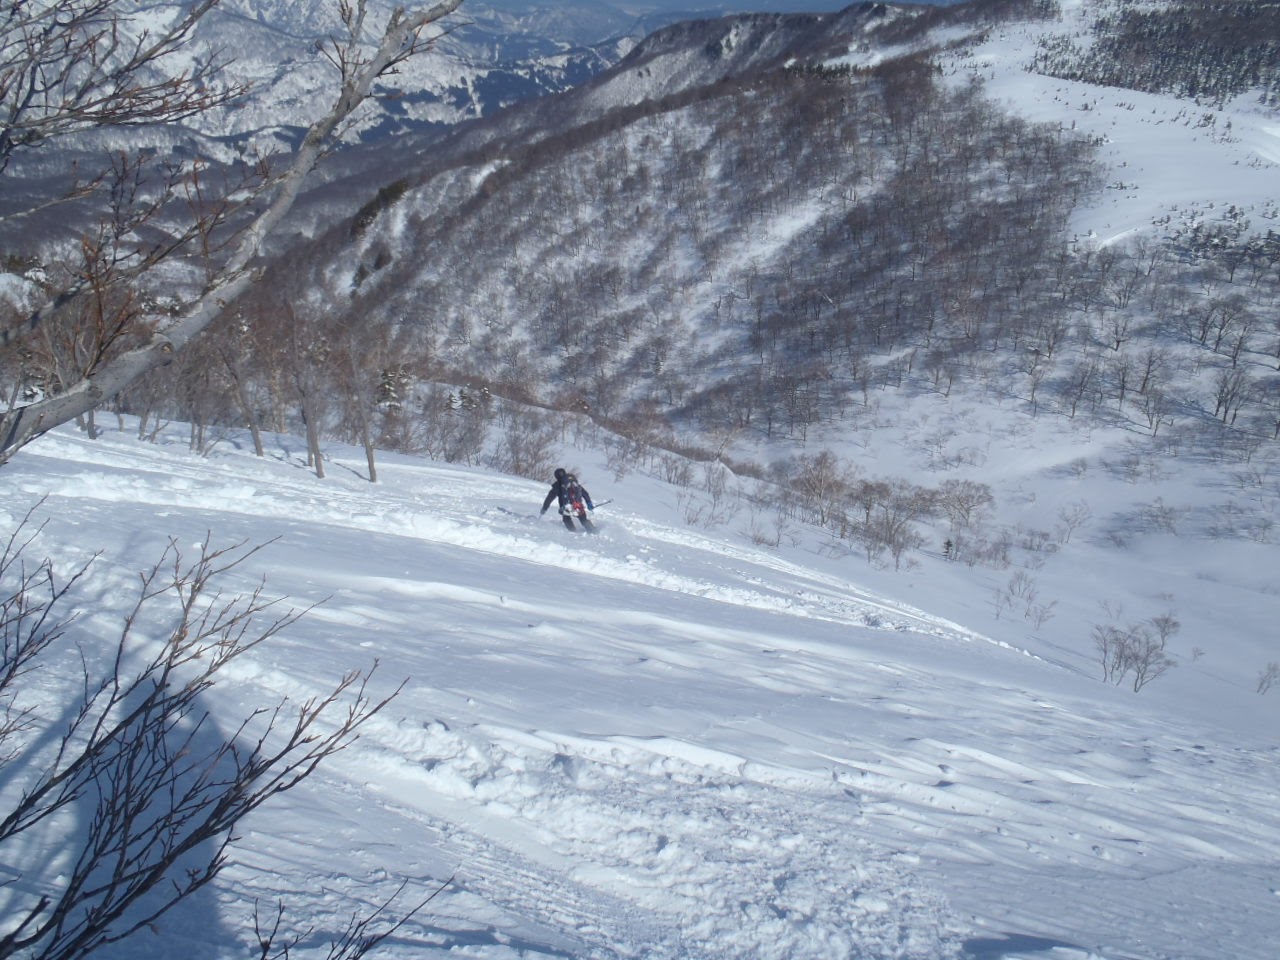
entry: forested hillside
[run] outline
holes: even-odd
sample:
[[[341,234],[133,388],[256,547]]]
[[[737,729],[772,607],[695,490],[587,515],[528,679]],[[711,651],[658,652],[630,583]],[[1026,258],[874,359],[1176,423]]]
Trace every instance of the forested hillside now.
[[[1114,4],[1097,19],[1090,36],[1045,43],[1035,62],[1036,69],[1052,75],[1104,85],[1169,94],[1211,104],[1221,104],[1241,94],[1251,94],[1274,106],[1280,99],[1280,7],[1272,2],[1176,2],[1146,5]]]
[[[298,285],[284,295],[295,301],[321,286],[351,295],[350,316],[385,321],[397,331],[397,349],[505,393],[518,386],[540,402],[584,404],[602,416],[623,421],[656,411],[674,423],[802,437],[810,424],[838,413],[886,375],[898,380],[911,365],[941,383],[993,348],[1052,340],[1066,297],[1040,269],[1061,253],[1066,214],[1094,182],[1086,144],[999,114],[971,86],[948,91],[925,65],[907,60],[856,78],[849,69],[790,69],[677,94],[565,131],[511,157],[499,145],[464,168],[426,176],[412,192],[416,208],[387,232],[366,227],[330,235],[288,272]],[[326,246],[349,250],[336,272]],[[1072,282],[1075,265],[1056,271],[1062,283]]]
[[[1273,47],[1268,5],[1213,4],[1213,31],[1190,8],[1111,1],[1082,4],[996,1],[945,8],[860,4],[834,15],[755,15],[679,24],[652,35],[613,70],[577,89],[464,125],[442,143],[408,137],[374,154],[341,160],[355,173],[326,187],[357,209],[267,264],[253,293],[230,306],[219,333],[120,401],[146,423],[173,416],[191,422],[198,449],[227,424],[308,432],[318,470],[325,437],[364,445],[392,449],[536,474],[558,411],[595,421],[616,439],[728,462],[740,477],[768,478],[772,465],[894,432],[879,411],[888,398],[976,396],[1014,405],[1023,416],[1122,429],[1141,439],[1140,459],[1178,456],[1238,465],[1271,461],[1280,431],[1280,238],[1268,227],[1278,207],[1175,206],[1123,239],[1080,235],[1077,215],[1135,187],[1099,153],[1115,134],[1067,121],[1040,122],[989,95],[978,49],[1016,33],[1023,66],[1065,78],[1064,93],[1089,111],[1106,83],[1166,91],[1180,124],[1218,145],[1235,142],[1228,124],[1179,96],[1269,98],[1263,61]],[[845,469],[806,514],[896,556],[918,540],[909,524],[945,514],[939,489],[910,484],[905,523],[873,524],[875,512],[896,513],[894,487]],[[999,562],[1008,550],[970,537],[974,557]]]

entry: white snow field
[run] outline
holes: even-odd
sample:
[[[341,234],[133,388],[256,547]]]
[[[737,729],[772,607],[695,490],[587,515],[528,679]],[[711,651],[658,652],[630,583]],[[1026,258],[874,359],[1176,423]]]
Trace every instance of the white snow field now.
[[[989,96],[1029,120],[1050,123],[1094,138],[1099,145],[1099,159],[1110,168],[1106,189],[1097,203],[1080,208],[1074,222],[1081,243],[1109,244],[1146,232],[1159,236],[1179,227],[1221,218],[1233,207],[1250,220],[1254,231],[1265,234],[1280,212],[1280,123],[1274,109],[1261,106],[1255,93],[1245,94],[1222,107],[1133,90],[1057,79],[1030,72],[1028,66],[1040,39],[1060,34],[1085,43],[1095,20],[1116,10],[1100,0],[1060,0],[1061,18],[1055,22],[1006,23],[980,43],[956,56],[947,68],[956,78],[980,77]]]
[[[932,558],[915,573],[884,571],[796,536],[769,550],[753,547],[737,525],[702,534],[679,521],[672,488],[634,472],[616,481],[598,463],[577,464],[599,507],[600,535],[567,534],[553,515],[537,516],[545,484],[408,458],[383,458],[379,484],[365,482],[360,452],[334,447],[326,481],[306,471],[297,442],[280,437],[262,461],[231,439],[200,459],[175,436],[145,444],[112,425],[97,442],[60,428],[0,470],[0,533],[8,533],[30,508],[45,527],[33,546],[68,567],[101,550],[69,642],[110,643],[138,579],[171,540],[191,556],[211,531],[213,546],[275,541],[229,574],[223,590],[250,592],[265,575],[268,593],[316,610],[237,664],[206,699],[215,721],[229,726],[255,708],[325,692],[345,670],[379,661],[374,692],[406,687],[349,750],[245,821],[232,863],[212,890],[103,956],[213,958],[250,956],[253,904],[289,903],[288,921],[305,935],[294,956],[321,955],[354,910],[370,908],[408,878],[408,899],[449,880],[444,892],[379,950],[387,958],[972,958],[1264,960],[1280,941],[1280,775],[1276,700],[1220,674],[1230,646],[1259,639],[1225,632],[1212,655],[1137,693],[1099,681],[1086,626],[1067,609],[1053,622],[1077,649],[1029,635],[1027,624],[981,613],[973,584],[1007,574],[926,575],[960,568]],[[1276,593],[1239,591],[1258,619],[1275,623]],[[31,679],[50,688],[80,669],[71,655]],[[0,887],[0,917],[23,892],[22,882]],[[930,613],[931,609],[969,611],[963,624]],[[1080,545],[1081,564],[1102,555]]]

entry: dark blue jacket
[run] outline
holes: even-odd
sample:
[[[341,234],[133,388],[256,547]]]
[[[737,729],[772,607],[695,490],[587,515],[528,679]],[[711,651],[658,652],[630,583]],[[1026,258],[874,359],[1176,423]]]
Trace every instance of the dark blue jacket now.
[[[558,500],[560,512],[564,513],[571,502],[571,488],[576,488],[577,496],[589,509],[595,509],[588,491],[576,479],[573,475],[568,475],[562,480],[556,480],[553,484],[542,505],[541,512],[545,514],[552,502]]]

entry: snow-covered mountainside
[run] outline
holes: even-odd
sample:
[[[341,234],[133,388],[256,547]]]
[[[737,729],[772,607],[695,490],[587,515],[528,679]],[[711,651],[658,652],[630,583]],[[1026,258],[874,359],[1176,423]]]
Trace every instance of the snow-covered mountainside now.
[[[438,30],[431,50],[406,62],[382,87],[389,95],[369,106],[347,133],[348,142],[381,140],[411,131],[436,130],[526,100],[569,89],[611,66],[651,31],[677,20],[724,14],[733,4],[717,3],[674,5],[648,2],[616,4],[572,0],[550,3],[470,0]],[[197,129],[183,131],[203,154],[221,159],[234,156],[233,150],[268,143],[273,135],[290,142],[316,118],[315,93],[332,88],[335,74],[320,51],[329,37],[342,34],[338,3],[317,3],[312,0],[220,0],[190,42],[189,55],[196,58],[218,50],[227,61],[229,78],[254,84],[253,96],[229,109],[201,117]],[[140,32],[156,22],[176,16],[180,3],[147,3],[123,24]],[[167,146],[175,131],[137,129],[112,142],[144,148]],[[400,3],[390,0],[368,0],[366,33],[380,28]],[[835,6],[828,0],[817,8]]]
[[[872,383],[955,382],[963,370],[1002,386],[1028,379],[1017,391],[1033,402],[1046,383],[1071,407],[1077,363],[1098,371],[1169,346],[1203,372],[1179,338],[1186,328],[1200,345],[1230,341],[1193,331],[1222,298],[1249,304],[1248,345],[1262,380],[1274,339],[1264,320],[1276,280],[1268,230],[1277,216],[1276,112],[1255,89],[1216,104],[1062,78],[1034,70],[1038,56],[1067,38],[1087,39],[1115,2],[980,4],[951,10],[866,4],[825,16],[760,15],[676,25],[647,38],[617,67],[580,88],[499,114],[426,148],[412,137],[351,162],[356,173],[342,184],[348,206],[361,208],[282,261],[280,284],[324,291],[324,314],[393,329],[402,349],[430,359],[438,378],[519,387],[547,404],[582,398],[607,417],[644,418],[655,405],[683,427],[773,436],[779,420],[794,437],[820,421],[841,420]],[[1129,394],[1128,371],[1116,370],[1078,384],[1097,412],[1104,379],[1122,410]],[[1191,373],[1179,402],[1222,416],[1215,384]],[[1251,408],[1260,432],[1271,414],[1268,400]],[[1163,414],[1147,410],[1147,428],[1155,432]]]
[[[62,427],[0,468],[0,534],[28,513],[45,525],[30,548],[66,574],[99,550],[64,649],[23,687],[35,705],[58,705],[130,609],[138,577],[167,547],[273,542],[227,576],[229,595],[267,586],[309,615],[234,666],[205,702],[224,728],[261,706],[324,692],[347,670],[379,661],[374,693],[406,688],[350,749],[244,824],[234,864],[203,894],[104,957],[252,956],[252,908],[284,898],[304,956],[408,880],[400,905],[444,891],[381,949],[386,957],[882,960],[1270,960],[1280,939],[1280,633],[1280,326],[1280,122],[1273,87],[1249,71],[1273,55],[1268,4],[981,0],[957,10],[870,3],[823,15],[761,14],[670,25],[590,82],[459,125],[449,136],[404,134],[336,156],[235,321],[98,415],[99,440]],[[61,829],[52,829],[18,864],[0,863],[0,918],[59,881]],[[571,535],[539,508],[555,463],[575,468],[596,498],[600,536]],[[309,471],[303,416],[319,438],[326,478]],[[248,422],[268,433],[265,457],[252,456]],[[377,484],[359,441],[377,441]]]
[[[1247,221],[1244,233],[1260,235],[1275,228],[1280,212],[1280,114],[1267,86],[1276,82],[1269,70],[1231,86],[1214,81],[1251,68],[1261,50],[1272,49],[1280,21],[1274,13],[1250,50],[1235,46],[1238,63],[1212,47],[1177,49],[1172,38],[1164,42],[1174,63],[1197,63],[1194,69],[1170,70],[1170,82],[1141,89],[1080,79],[1079,57],[1060,52],[1087,49],[1100,38],[1123,41],[1100,25],[1125,21],[1123,15],[1145,6],[1088,0],[1064,0],[1058,21],[1011,21],[945,62],[957,77],[982,77],[989,95],[1018,115],[1077,131],[1095,140],[1106,175],[1105,189],[1094,201],[1082,205],[1073,222],[1073,236],[1105,246],[1136,237],[1163,238],[1198,223]],[[1205,90],[1201,98],[1186,96],[1182,79],[1198,75]],[[1218,34],[1227,35],[1230,18],[1218,18]],[[1216,56],[1220,70],[1196,57]],[[1057,76],[1047,51],[1058,51]],[[1220,11],[1205,10],[1204,20],[1220,17]],[[1194,33],[1183,25],[1168,32]]]
[[[730,531],[706,534],[679,522],[681,492],[642,469],[617,477],[589,450],[564,450],[598,501],[599,536],[567,534],[553,515],[537,515],[546,484],[411,458],[386,458],[378,485],[365,482],[359,451],[333,448],[330,479],[316,481],[291,438],[275,437],[261,461],[234,435],[202,459],[174,431],[142,443],[129,421],[95,442],[61,429],[3,469],[0,520],[9,531],[31,507],[43,528],[33,545],[67,569],[101,551],[77,598],[86,611],[64,640],[89,652],[118,629],[143,570],[172,542],[190,556],[212,531],[213,547],[274,541],[220,584],[226,595],[266,587],[312,613],[229,670],[204,703],[222,725],[284,695],[300,701],[376,658],[375,693],[407,686],[352,748],[244,824],[233,864],[210,891],[103,956],[219,958],[252,952],[247,925],[254,904],[285,898],[289,926],[311,931],[298,955],[323,945],[355,906],[374,904],[409,878],[407,901],[449,879],[443,894],[379,951],[382,957],[585,958],[1042,958],[1056,960],[1265,960],[1280,937],[1277,744],[1263,714],[1239,709],[1253,695],[1222,679],[1223,660],[1240,655],[1238,635],[1200,636],[1210,653],[1183,667],[1197,693],[1154,685],[1141,696],[1098,681],[1087,655],[1028,638],[1016,618],[992,619],[940,560],[902,580],[827,549],[803,529],[775,548],[755,548]],[[80,657],[57,655],[28,681],[36,694],[75,679]],[[0,890],[5,916],[38,889],[34,860]],[[1070,558],[1080,581],[1106,551],[1093,544]],[[1108,577],[1144,576],[1108,563]]]
[[[418,154],[455,125],[578,86],[612,66],[652,31],[689,17],[717,17],[736,7],[722,2],[689,6],[644,2],[613,5],[591,2],[536,3],[472,0],[432,31],[425,49],[389,74],[341,132],[343,145],[369,144],[381,163],[395,162],[397,144],[415,134],[409,155]],[[336,71],[324,55],[331,37],[343,35],[338,4],[296,0],[223,0],[209,12],[172,67],[181,68],[180,59],[215,58],[223,64],[226,84],[249,84],[250,93],[226,108],[209,111],[186,122],[96,129],[65,140],[61,150],[19,157],[6,174],[7,197],[0,197],[0,214],[8,209],[7,199],[26,205],[25,194],[44,199],[67,190],[67,176],[76,163],[96,169],[103,153],[203,158],[208,163],[237,165],[247,156],[287,153],[336,96]],[[175,21],[183,5],[164,2],[115,5],[121,30],[136,34]],[[399,4],[392,0],[368,0],[365,31],[371,39]],[[59,222],[35,216],[29,236],[60,239]],[[369,180],[368,159],[351,158],[363,181]],[[341,178],[346,164],[340,159],[332,176]],[[324,190],[342,192],[342,184]],[[828,0],[817,7],[837,6]]]
[[[671,15],[655,14],[644,5],[631,12],[598,3],[490,4],[472,1],[436,29],[429,49],[405,63],[379,87],[382,95],[364,109],[345,132],[347,142],[374,141],[410,131],[436,131],[520,101],[568,89],[617,62],[655,24],[641,21],[643,14],[668,23]],[[233,160],[244,151],[293,145],[327,103],[317,104],[317,91],[336,91],[335,69],[325,60],[324,49],[330,37],[343,35],[338,4],[299,0],[223,0],[204,18],[182,55],[195,59],[215,55],[226,64],[226,81],[251,84],[251,94],[227,109],[209,112],[185,124],[103,131],[76,141],[84,149],[194,151],[215,161]],[[116,6],[122,30],[139,33],[176,18],[185,4],[148,3]],[[400,4],[389,0],[368,0],[365,31],[372,37]],[[65,161],[56,171],[65,176]]]

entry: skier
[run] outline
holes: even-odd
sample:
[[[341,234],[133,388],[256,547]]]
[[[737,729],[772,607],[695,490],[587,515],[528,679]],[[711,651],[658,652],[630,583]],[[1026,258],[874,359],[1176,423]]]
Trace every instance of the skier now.
[[[553,501],[558,500],[560,514],[565,527],[571,531],[575,530],[572,517],[576,516],[585,531],[594,532],[595,528],[586,515],[588,510],[594,511],[594,505],[587,490],[581,486],[574,475],[569,473],[563,468],[557,468],[554,474],[555,480],[542,505],[540,515],[545,515]]]

